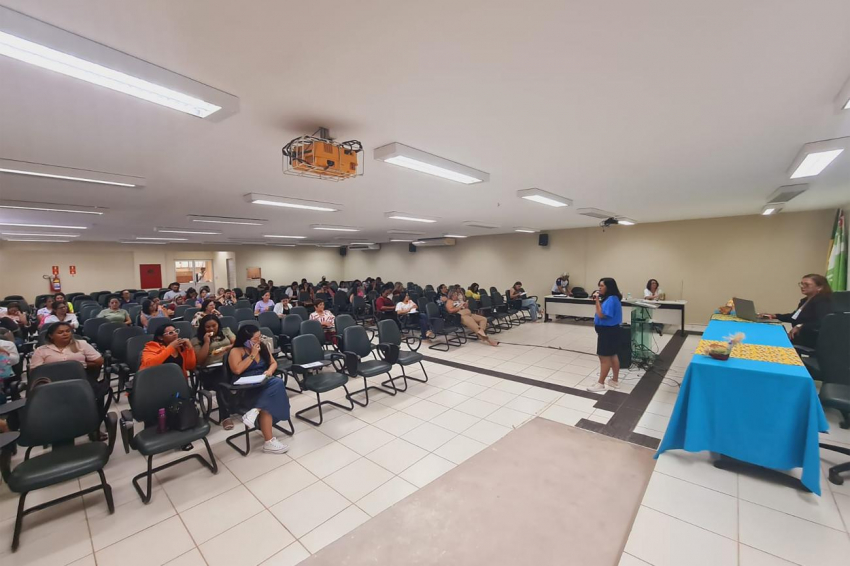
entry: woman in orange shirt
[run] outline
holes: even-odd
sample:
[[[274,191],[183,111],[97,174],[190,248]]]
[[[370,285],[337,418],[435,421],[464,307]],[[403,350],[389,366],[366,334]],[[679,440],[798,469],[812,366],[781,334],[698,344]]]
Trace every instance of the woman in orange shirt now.
[[[147,343],[141,355],[140,369],[170,363],[178,364],[183,371],[184,375],[188,377],[188,373],[196,368],[196,355],[188,338],[179,338],[177,329],[172,325],[161,325],[155,330],[152,341]]]

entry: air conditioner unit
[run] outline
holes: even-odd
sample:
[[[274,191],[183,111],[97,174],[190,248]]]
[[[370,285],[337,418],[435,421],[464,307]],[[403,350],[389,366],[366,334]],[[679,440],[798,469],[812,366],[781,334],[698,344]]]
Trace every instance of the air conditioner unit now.
[[[377,251],[381,249],[381,244],[370,244],[366,245],[360,244],[352,244],[347,247],[351,251],[357,250],[358,251]]]
[[[428,239],[423,239],[414,241],[413,244],[417,247],[431,247],[454,246],[457,241],[453,238],[430,238]]]

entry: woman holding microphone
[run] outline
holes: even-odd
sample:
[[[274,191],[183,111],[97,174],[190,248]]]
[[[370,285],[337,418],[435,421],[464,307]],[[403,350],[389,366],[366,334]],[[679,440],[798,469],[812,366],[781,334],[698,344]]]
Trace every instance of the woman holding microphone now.
[[[597,353],[600,363],[600,370],[598,382],[586,388],[589,392],[604,392],[606,388],[606,380],[609,370],[613,370],[612,379],[607,382],[609,387],[615,389],[619,387],[619,373],[620,367],[617,352],[619,347],[620,327],[622,323],[622,296],[614,279],[605,277],[600,280],[598,294],[595,298],[596,314],[594,318],[594,324],[597,335]]]

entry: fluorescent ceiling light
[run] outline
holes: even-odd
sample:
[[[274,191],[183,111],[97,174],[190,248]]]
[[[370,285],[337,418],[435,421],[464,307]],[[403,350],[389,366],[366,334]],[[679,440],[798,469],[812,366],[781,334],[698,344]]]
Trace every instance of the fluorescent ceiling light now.
[[[762,210],[761,215],[767,216],[770,215],[775,214],[779,212],[783,209],[783,203],[771,203],[764,206]]]
[[[136,240],[164,241],[188,241],[188,239],[186,238],[159,237],[158,237],[136,237]]]
[[[526,200],[553,207],[567,207],[573,204],[573,200],[536,188],[517,190],[517,196]]]
[[[65,229],[75,229],[84,230],[88,228],[84,226],[51,225],[45,224],[14,223],[0,222],[0,226],[26,227],[29,228],[42,228]]]
[[[205,223],[235,225],[240,225],[261,226],[269,221],[263,219],[245,218],[202,215],[188,215],[188,218],[194,222]]]
[[[305,210],[325,212],[334,212],[342,210],[343,206],[338,204],[283,197],[253,193],[245,194],[245,198],[249,203],[255,204],[291,208]]]
[[[850,143],[850,137],[833,139],[815,142],[805,144],[792,163],[788,171],[791,179],[801,178],[815,176],[819,174],[843,152]]]
[[[390,242],[411,242],[414,240],[406,239],[390,239]]]
[[[471,184],[489,181],[489,174],[449,160],[396,142],[374,149],[374,159],[450,180],[466,184]]]
[[[274,247],[296,247],[296,245],[294,244],[289,244],[271,243],[267,243],[266,245]]]
[[[66,180],[115,186],[132,188],[144,186],[145,182],[143,178],[60,166],[5,159],[0,159],[0,172],[5,173],[54,179]]]
[[[31,242],[54,243],[67,243],[71,240],[53,240],[35,239],[13,238],[8,238],[4,241],[15,242]]]
[[[464,226],[477,228],[490,229],[495,229],[500,226],[478,221],[464,221],[463,224]]]
[[[202,118],[218,114],[218,119],[238,111],[238,98],[183,76],[82,37],[3,7],[0,14],[2,25],[0,32],[0,54],[52,71]]]
[[[844,85],[836,98],[836,107],[839,112],[846,110],[850,110],[850,78]]]
[[[385,213],[385,217],[391,219],[410,221],[414,222],[429,223],[434,223],[438,221],[435,219],[407,214],[406,213],[398,212],[393,211]]]
[[[192,235],[219,235],[223,233],[216,231],[207,231],[191,230],[175,228],[165,228],[157,227],[154,231],[161,233],[189,234]]]
[[[348,232],[359,232],[360,230],[356,228],[344,226],[315,225],[312,225],[311,228],[315,230],[333,231]]]
[[[794,185],[787,185],[777,188],[767,199],[768,204],[777,203],[786,203],[808,190],[809,186],[808,184],[798,184]]]
[[[460,239],[467,238],[467,236],[462,235],[444,234],[444,236],[442,237],[449,238],[458,238]]]
[[[85,214],[102,215],[109,209],[101,207],[83,207],[73,208],[77,205],[67,205],[51,203],[40,203],[24,201],[5,200],[0,202],[0,209],[23,210],[46,212],[72,213]]]
[[[387,234],[395,235],[412,236],[424,236],[426,232],[421,232],[406,230],[392,229],[387,231]]]
[[[375,243],[373,242],[351,242],[350,246],[351,245],[375,245]]]
[[[421,245],[425,243],[424,241],[413,241],[415,242],[411,242],[415,245]]]
[[[163,245],[167,244],[167,242],[157,241],[119,241],[119,243],[124,244],[128,244],[149,245]]]
[[[637,223],[633,220],[625,217],[617,217],[618,223],[618,225],[622,225],[627,226],[635,225]]]
[[[606,219],[617,216],[613,213],[602,210],[594,208],[579,208],[576,212],[581,215],[605,220]]]
[[[306,239],[306,237],[304,236],[279,235],[265,235],[262,237],[269,238],[294,239]]]
[[[76,238],[80,236],[80,234],[68,234],[46,233],[40,233],[18,232],[2,232],[1,235],[24,236],[51,237],[72,238]]]
[[[532,229],[530,228],[518,227],[513,229],[515,232],[526,233],[536,233],[540,231],[538,230]]]

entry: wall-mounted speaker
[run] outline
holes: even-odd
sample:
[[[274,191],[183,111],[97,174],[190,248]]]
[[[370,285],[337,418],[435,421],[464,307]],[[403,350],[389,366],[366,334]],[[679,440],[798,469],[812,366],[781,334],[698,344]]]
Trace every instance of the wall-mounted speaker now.
[[[342,245],[339,249],[339,254],[340,256],[345,257],[347,254],[347,247],[343,246]]]
[[[414,244],[410,243],[409,246],[409,252],[411,253],[415,253],[417,250],[416,246]]]
[[[548,246],[549,242],[549,235],[544,233],[545,234],[539,234],[538,241],[539,246]]]

